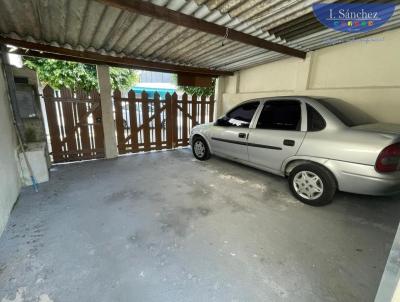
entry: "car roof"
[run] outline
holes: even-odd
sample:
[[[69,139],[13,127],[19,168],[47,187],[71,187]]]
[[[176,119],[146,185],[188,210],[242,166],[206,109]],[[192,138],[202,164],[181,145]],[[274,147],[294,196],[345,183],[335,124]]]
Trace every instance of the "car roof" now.
[[[312,100],[319,101],[317,100],[323,98],[325,99],[329,97],[312,96],[300,95],[288,95],[286,96],[282,96],[264,97],[256,98],[247,100],[242,102],[243,103],[258,101],[272,100],[283,101],[290,99],[295,99]]]
[[[329,125],[333,127],[343,127],[344,125],[336,116],[331,113],[329,109],[324,106],[320,101],[320,99],[332,99],[334,98],[318,96],[294,95],[284,96],[264,97],[256,98],[247,100],[240,103],[232,108],[231,110],[243,104],[251,102],[260,101],[260,102],[273,100],[276,101],[299,100],[311,105],[323,116],[325,120],[327,120]]]

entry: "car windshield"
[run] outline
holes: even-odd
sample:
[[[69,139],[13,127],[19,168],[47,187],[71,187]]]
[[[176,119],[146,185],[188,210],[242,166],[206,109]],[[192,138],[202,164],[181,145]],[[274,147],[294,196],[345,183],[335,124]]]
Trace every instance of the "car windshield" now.
[[[318,101],[324,106],[348,127],[352,127],[361,125],[368,124],[376,123],[377,121],[366,113],[354,106],[344,101],[339,99],[327,98],[319,98]]]

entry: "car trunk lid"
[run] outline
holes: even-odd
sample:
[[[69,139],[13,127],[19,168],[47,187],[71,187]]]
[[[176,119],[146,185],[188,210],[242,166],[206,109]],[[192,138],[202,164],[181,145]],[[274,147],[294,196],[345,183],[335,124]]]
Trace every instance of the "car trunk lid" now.
[[[370,124],[366,124],[352,127],[352,129],[357,130],[372,132],[389,135],[394,135],[399,137],[400,139],[400,124],[380,123],[374,123]]]

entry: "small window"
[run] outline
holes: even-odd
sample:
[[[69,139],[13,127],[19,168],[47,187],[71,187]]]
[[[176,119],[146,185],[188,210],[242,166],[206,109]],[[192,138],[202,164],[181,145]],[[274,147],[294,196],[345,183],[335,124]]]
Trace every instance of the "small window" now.
[[[320,115],[318,111],[317,111],[311,106],[307,104],[307,117],[308,127],[308,131],[313,132],[319,131],[324,129],[326,127],[326,123],[323,117]]]
[[[301,107],[299,101],[269,101],[264,104],[264,107],[260,115],[259,119],[257,123],[257,128],[262,129],[280,130],[293,131],[300,131],[301,125]]]
[[[250,102],[252,103],[247,103],[235,108],[226,115],[224,119],[226,124],[226,126],[233,126],[237,127],[248,128],[255,113],[259,105],[259,102]]]

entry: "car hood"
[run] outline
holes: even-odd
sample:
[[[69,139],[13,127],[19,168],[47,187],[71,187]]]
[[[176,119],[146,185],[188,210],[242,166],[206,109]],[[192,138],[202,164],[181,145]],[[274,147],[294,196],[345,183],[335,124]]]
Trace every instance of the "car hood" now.
[[[211,128],[214,124],[215,123],[208,123],[204,124],[197,125],[192,129],[195,130],[203,130]]]
[[[379,123],[374,123],[372,124],[368,124],[352,127],[352,129],[378,133],[385,134],[392,134],[399,135],[400,137],[400,124]]]

